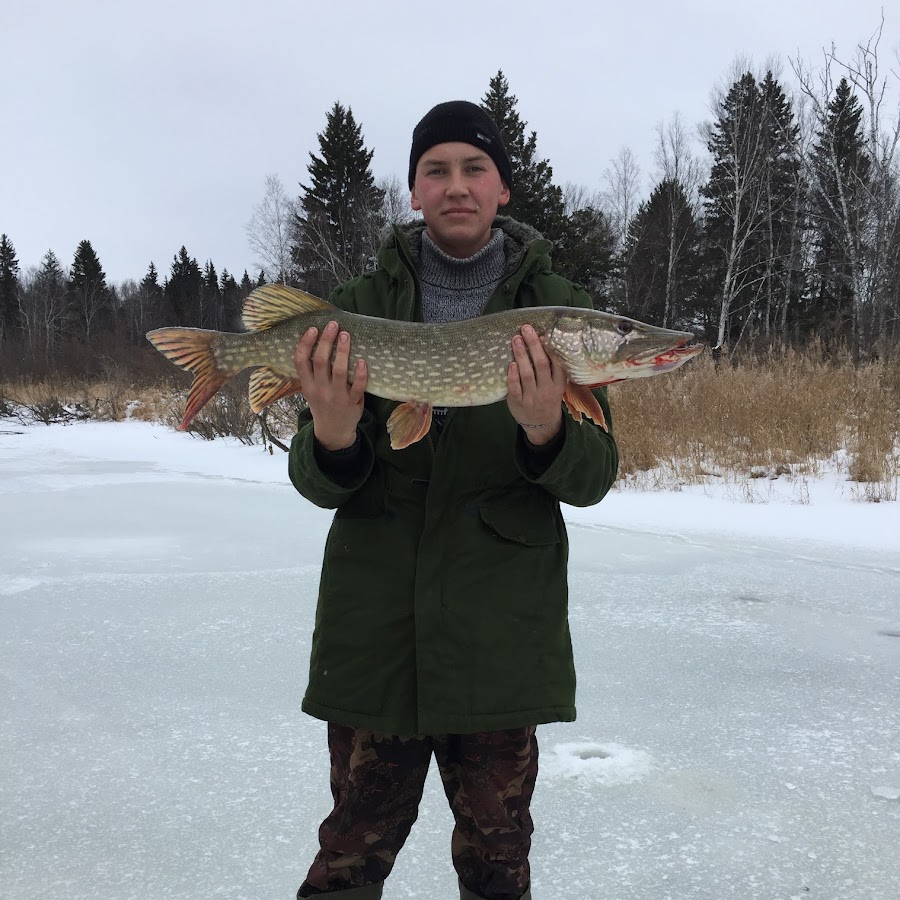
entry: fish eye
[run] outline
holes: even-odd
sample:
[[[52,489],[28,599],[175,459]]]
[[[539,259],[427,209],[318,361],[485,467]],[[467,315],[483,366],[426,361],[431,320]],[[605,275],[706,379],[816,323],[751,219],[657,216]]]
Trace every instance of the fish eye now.
[[[624,336],[628,334],[633,331],[633,326],[630,322],[626,321],[621,321],[616,325],[615,329],[620,335]]]

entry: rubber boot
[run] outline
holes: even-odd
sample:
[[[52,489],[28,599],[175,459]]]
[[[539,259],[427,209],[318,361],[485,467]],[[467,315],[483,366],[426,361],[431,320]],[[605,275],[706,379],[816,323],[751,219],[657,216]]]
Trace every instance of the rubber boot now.
[[[483,900],[483,898],[469,890],[460,880],[459,882],[460,900]],[[518,899],[521,900],[532,900],[532,896],[530,888]]]
[[[317,897],[321,897],[325,900],[330,900],[330,898],[336,898],[336,900],[381,900],[383,894],[384,882],[379,882],[360,887],[343,889],[315,895]],[[298,892],[298,900],[300,900],[300,895]]]

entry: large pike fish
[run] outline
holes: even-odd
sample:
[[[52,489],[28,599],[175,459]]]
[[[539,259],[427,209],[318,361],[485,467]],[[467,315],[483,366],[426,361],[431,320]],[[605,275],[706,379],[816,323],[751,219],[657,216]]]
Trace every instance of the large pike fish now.
[[[512,359],[511,340],[526,323],[534,326],[547,350],[554,352],[569,374],[563,403],[578,423],[584,415],[605,429],[604,413],[589,388],[672,371],[702,350],[692,334],[659,328],[599,311],[572,307],[527,307],[439,325],[391,320],[349,313],[295,288],[270,284],[255,289],[245,302],[241,318],[247,332],[233,333],[188,328],[161,328],[146,335],[159,352],[194,376],[184,417],[179,427],[183,431],[198,412],[226,381],[248,367],[257,367],[250,377],[249,400],[255,413],[278,399],[303,392],[292,358],[301,335],[312,325],[320,330],[332,319],[351,335],[350,379],[357,359],[365,359],[368,371],[367,393],[401,402],[386,422],[393,449],[403,449],[429,433],[433,406],[459,407],[491,404],[507,396],[507,370]]]

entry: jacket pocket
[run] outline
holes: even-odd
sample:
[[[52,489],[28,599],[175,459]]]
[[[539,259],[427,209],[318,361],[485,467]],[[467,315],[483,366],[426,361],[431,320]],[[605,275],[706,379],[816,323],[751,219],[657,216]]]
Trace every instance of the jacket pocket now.
[[[560,515],[556,503],[548,496],[536,492],[517,496],[486,500],[479,503],[479,512],[482,522],[499,537],[525,546],[545,546],[559,543],[561,539],[560,530]]]

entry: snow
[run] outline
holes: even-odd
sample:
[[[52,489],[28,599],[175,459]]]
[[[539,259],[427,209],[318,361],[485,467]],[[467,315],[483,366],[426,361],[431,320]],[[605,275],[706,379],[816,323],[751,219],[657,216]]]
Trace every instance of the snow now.
[[[300,714],[322,547],[331,516],[300,499],[287,480],[284,454],[222,441],[210,443],[142,422],[33,426],[0,419],[0,848],[0,897],[21,900],[54,895],[95,900],[293,897],[315,850],[317,826],[330,804],[324,724]],[[900,503],[866,504],[835,467],[818,479],[690,486],[671,492],[614,491],[596,508],[565,510],[571,541],[571,623],[579,677],[578,722],[540,726],[541,770],[533,808],[536,829],[532,860],[535,897],[635,900],[794,900],[894,900],[900,888]],[[454,897],[456,880],[448,857],[452,816],[432,770],[418,821],[385,890],[385,899]]]

